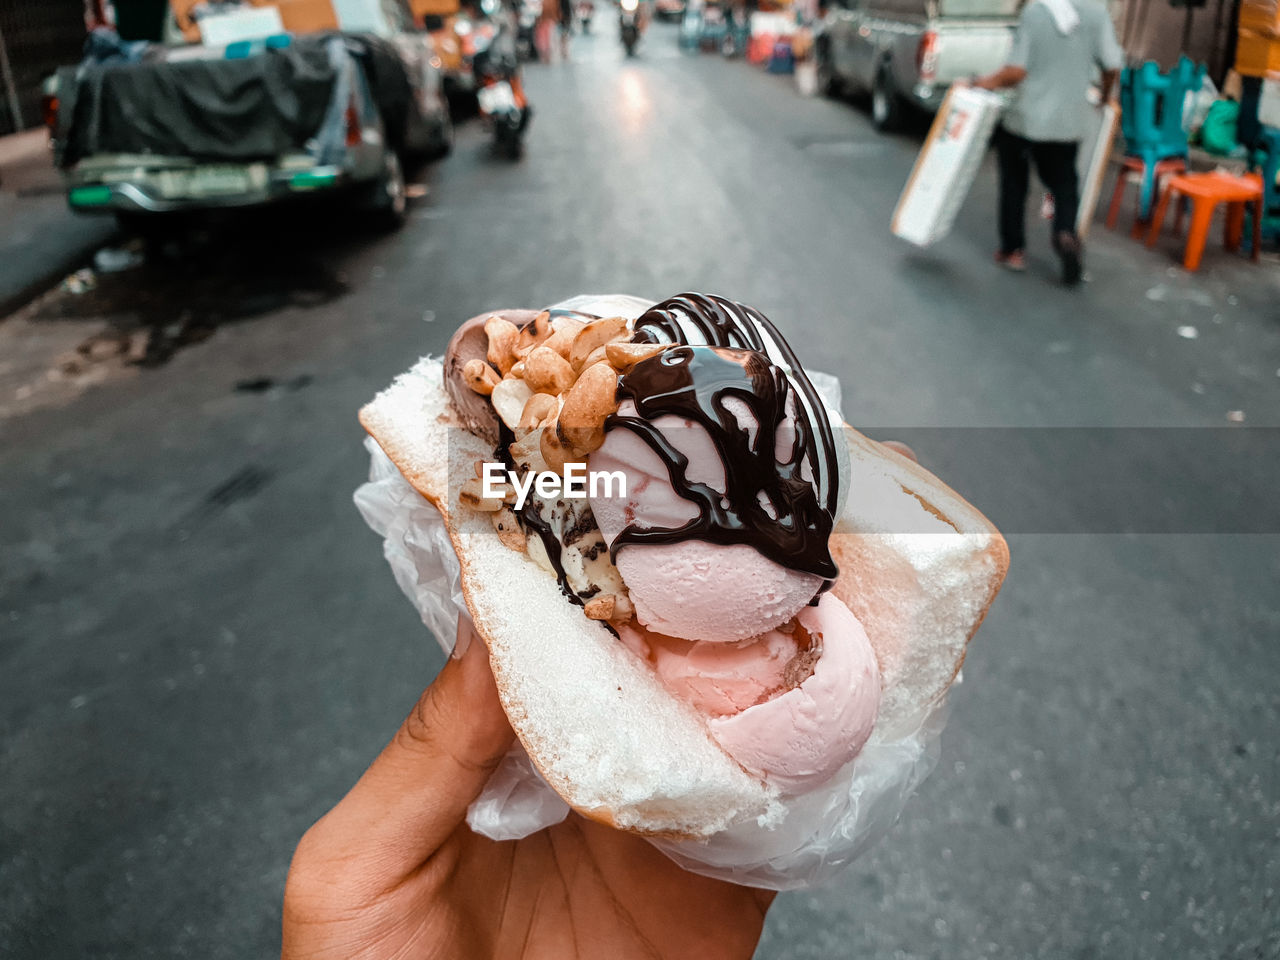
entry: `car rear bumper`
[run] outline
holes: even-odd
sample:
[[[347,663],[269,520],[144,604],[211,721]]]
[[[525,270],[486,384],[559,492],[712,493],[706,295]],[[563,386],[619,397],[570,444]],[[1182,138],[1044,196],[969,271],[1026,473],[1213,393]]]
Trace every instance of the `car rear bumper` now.
[[[218,169],[237,169],[242,172],[234,177],[227,176],[222,184],[199,183],[199,166],[144,168],[130,166],[113,167],[99,163],[87,171],[72,170],[67,177],[67,200],[73,210],[86,213],[161,213],[256,206],[350,186],[355,180],[347,169],[336,166],[316,166],[304,168],[270,168],[263,164],[251,164],[236,168],[221,163]]]

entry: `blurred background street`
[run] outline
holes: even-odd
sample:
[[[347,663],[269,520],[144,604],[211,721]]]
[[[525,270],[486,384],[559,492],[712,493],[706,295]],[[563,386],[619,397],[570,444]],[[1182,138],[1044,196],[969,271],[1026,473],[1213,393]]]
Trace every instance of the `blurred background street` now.
[[[1004,498],[1028,505],[1011,530],[1012,570],[954,689],[940,763],[891,835],[828,888],[781,896],[770,914],[758,958],[1280,958],[1280,503],[1264,494],[1275,473],[1194,457],[1175,439],[1155,442],[1117,472],[1168,479],[1149,496],[1248,509],[1248,520],[1184,529],[1100,530],[1060,509],[1072,493],[1043,462],[976,462],[964,428],[1017,428],[1043,438],[1057,427],[1213,428],[1215,433],[1280,430],[1280,270],[1209,247],[1202,270],[1186,273],[1172,235],[1152,250],[1094,223],[1082,287],[1062,288],[1046,231],[1033,217],[1026,274],[994,267],[994,164],[984,165],[949,238],[924,251],[894,239],[888,222],[928,127],[926,119],[884,136],[854,103],[798,96],[793,85],[743,63],[679,52],[676,25],[653,24],[636,59],[625,58],[609,13],[592,37],[575,37],[572,61],[527,66],[523,84],[535,111],[519,164],[495,156],[483,126],[459,123],[448,159],[409,171],[406,226],[384,237],[323,206],[288,217],[251,210],[152,245],[125,270],[94,270],[24,299],[0,329],[0,953],[7,958],[261,957],[278,953],[283,880],[298,836],[343,794],[392,733],[443,662],[350,501],[368,466],[355,411],[421,355],[440,354],[457,323],[488,308],[542,306],[581,292],[626,292],[657,299],[693,288],[754,304],[778,324],[806,363],[841,377],[846,419],[877,438],[908,437],[923,461],[999,522]],[[144,249],[118,234],[91,243],[117,254]]]

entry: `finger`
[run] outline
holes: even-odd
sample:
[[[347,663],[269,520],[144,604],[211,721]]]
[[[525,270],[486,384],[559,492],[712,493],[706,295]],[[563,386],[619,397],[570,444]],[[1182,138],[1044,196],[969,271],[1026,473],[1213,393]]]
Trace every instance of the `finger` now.
[[[716,942],[715,956],[751,956],[759,940],[766,913],[777,894],[690,873],[646,840],[588,820],[575,814],[550,832],[553,844],[561,837],[576,832],[590,856],[595,871],[579,870],[581,878],[597,874],[607,892],[636,891],[638,895],[627,898],[627,912],[658,948],[655,953],[665,957],[702,955],[687,948],[694,942]]]
[[[918,457],[912,448],[906,444],[900,441],[890,440],[882,441],[882,445],[895,452],[915,462],[919,462]]]
[[[311,842],[347,864],[371,868],[382,882],[392,883],[423,865],[464,818],[468,806],[479,795],[492,772],[508,749],[514,735],[500,704],[485,645],[479,637],[471,633],[464,652],[449,660],[393,738],[343,800],[313,828]]]
[[[475,633],[473,623],[467,614],[459,614],[454,645],[450,653],[450,659],[459,659],[463,657],[469,648],[471,639]]]

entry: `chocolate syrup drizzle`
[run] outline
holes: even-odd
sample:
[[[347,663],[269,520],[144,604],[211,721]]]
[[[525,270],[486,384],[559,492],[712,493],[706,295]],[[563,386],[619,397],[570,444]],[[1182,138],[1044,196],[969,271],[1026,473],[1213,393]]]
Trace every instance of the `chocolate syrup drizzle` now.
[[[583,606],[584,602],[570,584],[562,559],[562,545],[548,522],[540,514],[538,501],[531,495],[516,515],[521,525],[537,534],[545,549],[548,558],[555,572],[559,587],[563,595],[576,605]],[[515,440],[514,432],[499,419],[499,442],[495,451],[495,459],[501,461],[507,470],[517,470],[509,449]]]
[[[626,526],[610,546],[613,559],[625,544],[672,543],[694,538],[722,544],[746,543],[780,564],[821,577],[826,591],[839,573],[827,546],[838,509],[839,481],[836,441],[826,408],[792,350],[769,320],[753,308],[721,298],[689,292],[657,304],[636,321],[633,342],[669,343],[678,345],[632,367],[619,381],[618,399],[635,403],[636,415],[615,414],[606,421],[606,429],[625,428],[639,435],[666,465],[674,490],[699,507],[699,516],[677,528]],[[725,466],[726,492],[686,478],[687,460],[652,423],[660,415],[680,416],[705,428]],[[795,438],[787,463],[778,463],[775,454],[776,433],[788,418],[788,401],[795,405]],[[752,437],[723,402],[733,396],[744,402],[758,425]],[[807,462],[813,480],[802,474]]]
[[[585,601],[574,589],[570,583],[562,560],[563,546],[549,522],[540,515],[538,499],[530,494],[517,516],[522,525],[537,534],[543,545],[549,561],[554,569],[561,592],[573,604],[583,606]],[[516,466],[510,454],[510,446],[515,440],[514,434],[499,418],[499,441],[495,454],[496,459],[500,460],[508,470],[514,470]],[[563,317],[573,318],[586,322],[599,319],[597,315],[556,308],[547,310],[552,320]],[[524,326],[533,325],[532,318]]]

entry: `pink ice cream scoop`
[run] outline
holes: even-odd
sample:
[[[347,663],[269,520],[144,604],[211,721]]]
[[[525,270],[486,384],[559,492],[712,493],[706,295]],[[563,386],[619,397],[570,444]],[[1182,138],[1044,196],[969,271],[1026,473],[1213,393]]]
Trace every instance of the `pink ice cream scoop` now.
[[[872,647],[860,623],[840,600],[825,593],[817,606],[804,608],[786,632],[776,629],[752,640],[732,643],[700,643],[662,636],[628,624],[619,627],[622,641],[650,662],[667,689],[708,716],[708,729],[726,751],[745,768],[770,780],[788,792],[797,792],[829,778],[858,754],[871,732],[877,715],[880,694],[879,673]]]
[[[614,475],[613,495],[605,496],[604,485],[592,486],[591,510],[626,585],[638,624],[617,626],[622,641],[651,663],[665,686],[707,716],[708,731],[739,764],[789,792],[799,792],[833,775],[859,752],[873,729],[879,703],[879,674],[872,647],[859,621],[837,597],[819,591],[839,574],[828,545],[841,505],[840,473],[847,454],[838,424],[780,334],[759,311],[716,297],[687,293],[660,303],[634,322],[634,342],[663,345],[627,368],[617,379],[616,412],[605,421],[603,443],[590,455],[591,476]]]
[[[827,780],[857,755],[871,733],[877,715],[880,692],[879,673],[874,653],[863,627],[844,604],[828,592],[815,607],[806,607],[795,620],[806,631],[817,652],[812,674],[794,688],[733,715],[708,719],[708,726],[713,737],[744,768],[763,775],[787,792],[797,792]]]
[[[617,628],[623,642],[641,657],[648,659],[665,686],[674,694],[709,716],[730,716],[785,690],[789,666],[795,662],[800,650],[796,635],[773,629],[759,637],[744,641],[721,643],[692,641],[656,634],[630,624],[621,624]]]
[[[726,642],[751,639],[788,621],[815,596],[823,580],[816,575],[786,568],[746,544],[717,544],[694,538],[668,544],[627,544],[617,552],[616,562],[641,624],[658,633],[692,640]],[[626,497],[597,495],[590,502],[598,527],[610,547],[625,527],[633,523],[643,527],[676,528],[698,516],[698,506],[675,491],[667,467],[651,446],[630,430],[613,429],[590,458],[589,471],[621,472],[626,478]],[[707,432],[693,421],[665,415],[653,421],[667,441],[688,460],[685,477],[719,491],[726,490],[725,468]],[[619,412],[629,412],[625,403]]]

